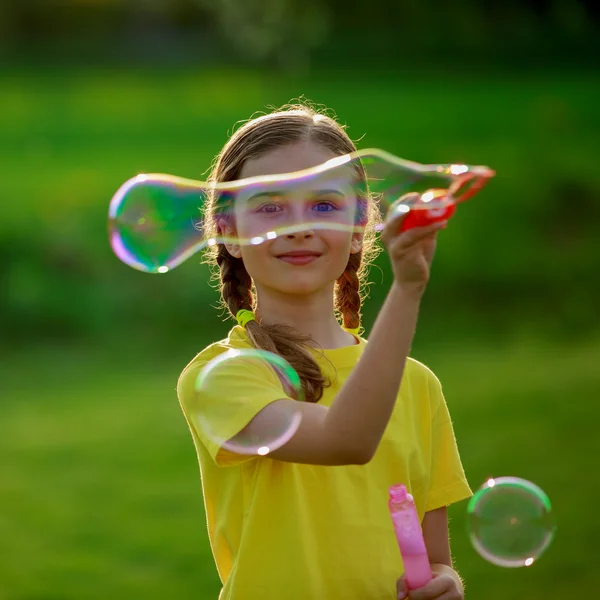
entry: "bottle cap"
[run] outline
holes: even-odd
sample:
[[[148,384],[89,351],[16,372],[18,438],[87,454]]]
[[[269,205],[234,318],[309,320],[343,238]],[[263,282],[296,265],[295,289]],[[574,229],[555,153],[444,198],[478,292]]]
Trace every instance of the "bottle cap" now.
[[[397,484],[389,487],[389,493],[390,499],[396,502],[402,502],[407,498],[408,494],[405,485],[401,484]]]

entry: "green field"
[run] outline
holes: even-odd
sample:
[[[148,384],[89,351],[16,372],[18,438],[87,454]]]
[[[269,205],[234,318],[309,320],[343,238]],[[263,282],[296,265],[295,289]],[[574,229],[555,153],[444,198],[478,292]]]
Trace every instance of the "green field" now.
[[[505,570],[486,563],[471,549],[465,530],[465,504],[452,508],[452,536],[457,565],[467,582],[467,597],[474,600],[596,598],[599,525],[595,517],[598,494],[600,347],[597,326],[597,225],[600,214],[598,166],[600,86],[596,73],[417,72],[319,73],[304,78],[231,70],[150,71],[113,69],[0,71],[0,161],[5,202],[0,205],[0,311],[2,315],[0,375],[0,600],[215,599],[219,586],[206,535],[199,475],[192,442],[174,394],[177,375],[194,353],[226,332],[213,307],[216,297],[195,259],[164,277],[140,274],[119,263],[107,244],[106,219],[109,198],[124,181],[139,172],[163,172],[200,179],[236,122],[271,104],[278,105],[302,94],[333,107],[362,147],[376,146],[421,162],[465,161],[492,165],[499,174],[478,201],[470,204],[443,234],[413,354],[434,369],[443,382],[468,478],[475,489],[489,476],[514,475],[530,479],[545,489],[553,502],[558,528],[554,544],[538,563],[527,569]],[[390,277],[383,257],[375,271],[365,322],[372,322]]]

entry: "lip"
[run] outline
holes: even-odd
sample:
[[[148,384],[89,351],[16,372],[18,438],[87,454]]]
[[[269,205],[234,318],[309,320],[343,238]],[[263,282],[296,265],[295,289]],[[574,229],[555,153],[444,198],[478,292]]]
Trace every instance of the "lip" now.
[[[321,256],[319,253],[308,251],[293,251],[277,256],[277,258],[281,260],[290,264],[299,265],[303,265],[308,264],[312,262]]]

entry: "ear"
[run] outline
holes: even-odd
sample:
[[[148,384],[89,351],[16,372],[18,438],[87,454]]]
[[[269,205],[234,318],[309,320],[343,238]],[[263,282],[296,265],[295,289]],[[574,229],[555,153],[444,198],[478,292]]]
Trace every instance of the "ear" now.
[[[363,234],[358,232],[354,232],[351,239],[350,252],[351,254],[355,254],[361,251],[363,246]]]
[[[224,245],[229,254],[235,258],[241,258],[241,246],[235,242],[237,236],[235,228],[228,219],[224,219],[217,220],[217,227],[220,235],[225,238]]]

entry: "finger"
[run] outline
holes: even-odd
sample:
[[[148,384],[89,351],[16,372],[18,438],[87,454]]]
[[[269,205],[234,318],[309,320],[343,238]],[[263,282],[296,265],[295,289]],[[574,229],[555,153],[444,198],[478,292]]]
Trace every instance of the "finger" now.
[[[420,194],[416,193],[408,193],[403,196],[390,205],[385,217],[385,223],[386,227],[391,226],[395,227],[397,231],[399,231],[402,223],[406,216],[414,205],[418,203],[420,199]]]
[[[402,196],[391,204],[386,213],[386,221],[391,219],[400,214],[407,214],[414,206],[420,202],[421,194],[415,192],[409,193]]]
[[[403,223],[409,213],[415,208],[417,204],[421,203],[421,194],[414,192],[406,194],[391,204],[386,214],[385,222],[386,228],[390,228],[395,231],[400,231]]]
[[[404,220],[410,211],[409,207],[403,204],[395,207],[389,211],[386,217],[382,234],[382,241],[386,238],[390,238],[397,234],[401,231],[401,227]]]
[[[414,228],[399,234],[395,233],[388,238],[382,235],[382,240],[388,249],[388,251],[393,248],[397,251],[404,251],[416,246],[421,242],[428,239],[434,240],[439,230],[444,228],[446,221],[441,221],[422,227]]]
[[[397,241],[401,242],[403,246],[410,246],[414,244],[430,234],[435,233],[441,229],[443,229],[447,223],[447,221],[440,221],[421,227],[415,227],[405,231],[401,231],[392,227],[387,226],[383,231],[381,239],[383,243],[387,246]]]
[[[453,582],[451,578],[442,576],[435,577],[426,584],[426,585],[416,590],[409,591],[409,596],[410,600],[431,600],[435,599],[438,600],[440,596],[450,590]]]
[[[397,580],[396,584],[397,600],[401,600],[408,597],[408,590],[405,577],[404,575]]]

